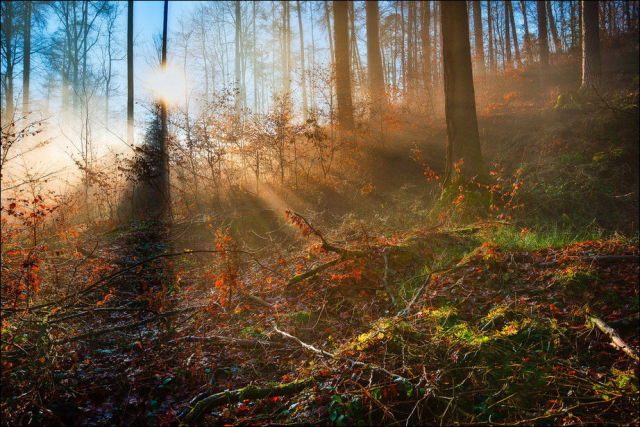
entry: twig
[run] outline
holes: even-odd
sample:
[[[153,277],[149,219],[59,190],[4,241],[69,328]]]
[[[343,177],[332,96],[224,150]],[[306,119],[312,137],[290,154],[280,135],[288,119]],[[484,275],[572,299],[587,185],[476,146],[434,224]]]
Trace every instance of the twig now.
[[[383,373],[395,379],[404,383],[409,383],[409,380],[386,369],[379,366],[353,360],[349,358],[338,356],[324,350],[319,349],[309,344],[305,343],[298,338],[279,329],[274,324],[274,331],[275,331],[284,336],[295,341],[304,348],[312,352],[332,359],[345,361],[351,365],[373,370]]]
[[[404,317],[408,315],[410,310],[412,306],[420,297],[429,283],[433,273],[429,273],[426,278],[423,284],[420,288],[414,295],[405,308],[399,312],[398,311],[397,317]]]
[[[613,347],[623,351],[624,352],[633,359],[637,361],[640,361],[639,357],[633,350],[617,333],[613,328],[608,325],[601,319],[597,317],[592,315],[588,315],[588,319],[590,323],[594,325],[601,331],[607,335],[611,340],[611,344]]]

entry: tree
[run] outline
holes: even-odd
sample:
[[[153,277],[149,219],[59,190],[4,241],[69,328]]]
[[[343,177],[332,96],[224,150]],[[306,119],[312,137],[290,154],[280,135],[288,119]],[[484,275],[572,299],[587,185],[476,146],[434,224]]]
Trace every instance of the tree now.
[[[27,113],[29,108],[30,76],[31,66],[31,31],[32,9],[32,1],[24,1],[24,12],[25,16],[23,26],[23,88],[22,113],[23,115]]]
[[[545,2],[546,5],[548,21],[548,25],[551,32],[556,52],[558,53],[562,52],[562,43],[557,30],[550,0]]]
[[[12,119],[14,111],[14,86],[13,82],[14,76],[14,68],[16,64],[16,58],[17,54],[16,49],[15,31],[14,30],[15,24],[14,1],[1,2],[2,18],[2,39],[1,43],[2,51],[2,57],[4,65],[4,69],[2,73],[2,87],[5,99],[5,108],[4,112],[9,121]]]
[[[302,23],[302,13],[300,1],[296,0],[299,31],[300,48],[301,62],[301,80],[303,100],[303,118],[306,123],[308,112],[307,90],[306,83],[306,73],[305,60],[304,37],[304,33]]]
[[[484,180],[485,175],[478,130],[469,38],[469,28],[466,1],[448,1],[441,3],[441,22],[444,78],[445,106],[448,139],[446,165],[445,183],[450,183],[452,178],[452,170],[455,164],[460,173],[463,180],[467,181],[475,179],[480,182]]]
[[[480,1],[472,1],[473,9],[474,30],[475,52],[475,57],[479,72],[483,75],[485,71],[484,62],[483,32],[482,23],[482,6]]]
[[[488,31],[488,45],[489,62],[491,71],[494,72],[496,71],[496,66],[495,45],[494,41],[493,18],[493,10],[491,6],[491,1],[487,0],[487,9]]]
[[[382,62],[381,56],[379,36],[379,15],[378,0],[373,1],[369,1],[365,3],[366,13],[367,54],[367,65],[369,89],[369,93],[371,105],[371,112],[370,117],[372,121],[379,119],[385,100],[385,93]]]
[[[506,55],[505,64],[505,68],[513,66],[512,62],[511,41],[510,30],[509,11],[509,7],[510,1],[504,1],[504,17],[505,39],[505,47]]]
[[[599,1],[582,1],[582,81],[581,88],[586,89],[597,85],[600,77],[601,71],[600,37],[599,32]]]
[[[346,130],[353,129],[354,125],[351,89],[350,55],[349,48],[348,19],[348,6],[346,1],[333,0],[335,52],[336,99],[337,97],[338,123],[341,128]]]
[[[422,1],[422,23],[421,28],[422,62],[423,68],[422,72],[425,91],[425,96],[429,96],[431,81],[431,51],[430,32],[431,10],[431,5],[429,1]]]
[[[242,81],[241,70],[242,34],[242,28],[241,13],[240,0],[235,0],[235,12],[234,16],[235,26],[235,48],[234,65],[235,85],[237,92],[235,106],[237,115],[240,115],[242,95],[244,88],[240,81]]]
[[[509,21],[511,26],[512,32],[512,36],[515,54],[515,60],[518,65],[521,60],[520,56],[520,52],[515,21],[514,17],[513,6],[512,2],[508,2],[508,9]]]
[[[523,17],[524,33],[524,45],[526,53],[527,60],[531,61],[533,56],[532,52],[531,39],[531,35],[529,30],[527,9],[525,0],[521,0],[520,5]]]
[[[167,108],[166,99],[160,99],[160,134],[158,148],[158,169],[159,201],[160,205],[158,214],[167,214],[166,209],[170,206],[169,201],[169,182],[168,159],[168,146]],[[168,13],[168,0],[164,0],[163,25],[162,41],[161,68],[162,72],[166,72],[167,54],[167,35]]]
[[[133,78],[134,74],[133,39],[133,22],[134,4],[133,0],[128,0],[127,25],[127,142],[131,147],[134,143],[134,81]]]
[[[549,62],[549,50],[547,28],[547,21],[545,1],[543,0],[538,0],[536,3],[537,8],[538,26],[538,40],[540,60],[540,64],[542,71],[548,66]]]

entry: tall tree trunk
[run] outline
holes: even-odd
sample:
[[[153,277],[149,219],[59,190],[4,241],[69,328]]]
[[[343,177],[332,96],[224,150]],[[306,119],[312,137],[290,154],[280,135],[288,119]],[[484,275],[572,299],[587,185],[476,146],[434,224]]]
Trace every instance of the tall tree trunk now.
[[[5,2],[2,19],[3,28],[2,41],[4,45],[6,66],[3,74],[3,89],[5,97],[5,114],[9,121],[13,119],[14,111],[14,86],[13,82],[14,54],[14,18],[13,1]]]
[[[167,114],[167,109],[166,100],[160,99],[160,122],[161,128],[159,146],[159,172],[160,198],[160,214],[165,214],[170,205],[168,158],[168,137]],[[163,23],[162,43],[161,64],[162,73],[166,71],[167,57],[167,36],[168,14],[168,0],[164,0]]]
[[[625,31],[629,32],[631,29],[631,16],[629,2],[627,1],[623,1],[623,11],[625,23]]]
[[[329,42],[329,46],[331,61],[331,63],[335,63],[335,52],[333,40],[333,33],[331,25],[331,16],[329,4],[328,0],[324,0],[325,12],[325,18],[327,29]]]
[[[533,56],[532,51],[531,34],[529,30],[526,2],[523,0],[521,0],[520,3],[523,18],[524,32],[524,44],[526,55],[528,61],[532,61]]]
[[[367,60],[369,91],[371,106],[370,118],[372,122],[379,120],[382,111],[385,103],[385,93],[382,64],[379,36],[379,15],[378,0],[365,2],[366,16],[367,52]]]
[[[582,26],[583,30],[582,41],[582,89],[587,89],[597,85],[599,81],[601,73],[601,64],[600,41],[598,15],[599,1],[582,1]]]
[[[414,36],[413,32],[415,20],[415,1],[407,1],[408,7],[407,32],[407,92],[410,98],[412,98],[414,91],[414,65],[415,61],[414,52]]]
[[[308,101],[307,96],[306,75],[305,58],[304,37],[304,33],[302,23],[302,14],[300,1],[296,0],[299,31],[300,48],[301,62],[301,80],[303,100],[303,118],[306,123],[308,113]]]
[[[489,62],[491,71],[494,72],[496,71],[496,62],[495,47],[493,25],[493,10],[491,6],[491,1],[487,0],[488,37],[489,51]]]
[[[256,45],[257,41],[256,22],[256,10],[257,2],[253,2],[252,5],[253,6],[252,13],[252,54],[252,67],[253,71],[252,75],[253,79],[253,108],[254,112],[258,112],[259,87],[257,81],[259,72],[257,64],[257,58],[258,54]]]
[[[484,59],[483,34],[482,21],[482,5],[480,1],[476,1],[472,2],[473,12],[475,51],[475,58],[478,68],[479,74],[484,74],[485,70]]]
[[[242,104],[242,91],[245,89],[241,87],[241,82],[242,78],[241,73],[241,42],[242,44],[241,35],[241,15],[240,0],[235,0],[235,12],[234,16],[235,24],[235,43],[234,70],[236,94],[235,97],[235,106],[236,114],[239,118]]]
[[[510,32],[509,9],[509,1],[503,1],[504,7],[504,24],[505,32],[504,30],[505,38],[505,54],[506,52],[505,61],[505,68],[509,68],[513,66],[512,60],[511,41]]]
[[[511,26],[512,32],[512,38],[514,47],[515,55],[515,60],[518,65],[521,60],[518,40],[515,22],[513,8],[513,2],[508,2],[509,21]]]
[[[134,4],[133,0],[128,0],[127,27],[127,142],[131,147],[134,143],[134,68],[133,45],[133,12]]]
[[[555,49],[557,53],[562,53],[562,43],[558,34],[552,9],[550,1],[545,1],[546,6],[548,18],[548,23],[552,36],[554,43]]]
[[[338,113],[338,123],[341,128],[347,130],[353,129],[354,125],[351,86],[350,58],[349,45],[347,1],[343,1],[333,0],[335,50],[336,90]]]
[[[445,182],[450,182],[454,163],[458,165],[462,178],[466,180],[475,179],[483,181],[485,173],[479,139],[476,110],[469,39],[469,28],[466,1],[447,1],[441,3],[441,22],[444,78],[445,106],[448,139],[447,150],[447,169]]]
[[[431,1],[422,1],[422,15],[421,36],[422,58],[422,74],[425,91],[425,96],[429,97],[431,86],[431,45],[430,38],[431,6]]]
[[[29,109],[29,97],[31,61],[30,62],[31,54],[31,25],[32,5],[32,1],[29,0],[24,2],[25,12],[24,24],[23,43],[23,89],[22,110],[22,114],[25,115]]]
[[[536,4],[537,8],[538,26],[538,40],[540,60],[540,64],[542,71],[548,66],[549,62],[549,49],[548,42],[547,25],[546,8],[544,0],[537,0]]]

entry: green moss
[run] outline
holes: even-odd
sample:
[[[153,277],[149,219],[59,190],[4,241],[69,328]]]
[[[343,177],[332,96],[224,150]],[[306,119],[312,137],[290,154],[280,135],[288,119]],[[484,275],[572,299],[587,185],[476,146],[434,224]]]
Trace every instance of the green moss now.
[[[557,274],[554,279],[565,291],[572,292],[582,292],[588,289],[594,282],[598,280],[598,275],[596,271],[586,267],[581,267],[571,266]]]

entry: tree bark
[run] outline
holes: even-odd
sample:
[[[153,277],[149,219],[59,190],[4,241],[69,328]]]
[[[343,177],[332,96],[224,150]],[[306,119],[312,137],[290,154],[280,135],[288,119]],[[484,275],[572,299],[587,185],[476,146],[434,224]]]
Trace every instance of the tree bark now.
[[[235,100],[236,114],[239,118],[242,104],[242,92],[244,89],[241,85],[241,42],[242,44],[241,35],[241,14],[240,1],[236,0],[235,3],[234,13],[235,27],[235,39],[234,72],[235,80],[234,85],[236,89]]]
[[[505,68],[509,68],[513,66],[512,60],[511,41],[510,31],[509,10],[509,1],[504,1],[504,16],[505,38],[505,54],[506,52],[505,61]]]
[[[5,114],[9,121],[13,120],[14,108],[14,86],[13,82],[14,54],[14,37],[13,33],[14,29],[14,19],[13,2],[9,1],[4,3],[4,7],[2,19],[2,42],[4,45],[6,66],[3,75],[3,89],[5,97]]]
[[[447,152],[447,170],[445,182],[449,181],[454,163],[459,164],[460,173],[465,179],[484,178],[484,169],[478,130],[469,39],[469,29],[466,2],[462,1],[449,1],[441,3],[441,22],[444,76],[445,110],[448,137]]]
[[[134,4],[133,0],[128,0],[127,25],[127,142],[131,147],[134,143],[134,78],[133,80],[134,73],[133,40],[133,22]]]
[[[379,15],[378,0],[365,2],[366,14],[367,54],[367,65],[369,89],[369,93],[371,105],[370,120],[377,121],[380,117],[385,101],[385,93],[382,64],[379,36]]]
[[[595,1],[582,1],[582,26],[583,30],[582,39],[582,80],[581,89],[587,89],[597,85],[601,74],[601,65],[600,42],[598,14],[599,2]]]
[[[556,27],[550,0],[545,2],[546,6],[548,19],[548,23],[552,36],[554,43],[555,48],[557,53],[562,53],[562,43],[559,37]]]
[[[170,205],[168,159],[168,137],[167,114],[167,109],[166,100],[160,99],[160,122],[161,128],[159,146],[159,166],[160,204],[160,215],[165,215]],[[161,68],[164,73],[166,71],[167,57],[167,36],[168,14],[168,0],[164,0],[163,22],[162,45]]]
[[[300,47],[301,63],[301,80],[303,100],[303,120],[306,122],[308,114],[308,104],[307,93],[306,76],[305,57],[304,38],[304,34],[302,22],[302,14],[300,1],[296,0],[297,8],[297,15],[298,19]]]
[[[487,0],[487,5],[488,27],[488,33],[489,55],[489,62],[491,71],[494,72],[496,71],[496,66],[495,47],[493,29],[493,13],[490,0]]]
[[[431,12],[431,2],[427,1],[422,2],[422,17],[421,34],[422,56],[422,65],[423,67],[422,72],[425,91],[425,96],[429,98],[431,89],[431,49],[430,32]]]
[[[531,40],[531,35],[529,29],[527,11],[526,7],[526,3],[524,0],[520,0],[520,4],[523,17],[524,33],[524,45],[528,61],[531,61],[533,57],[532,51]]]
[[[513,3],[509,2],[508,10],[509,20],[511,26],[512,32],[512,39],[514,48],[515,56],[515,60],[516,64],[519,64],[521,60],[517,34],[514,16],[513,7]]]
[[[23,89],[22,110],[22,114],[25,115],[29,109],[29,99],[30,77],[31,63],[30,59],[31,51],[31,25],[32,5],[32,1],[24,1],[25,11],[24,29],[23,38]]]
[[[538,41],[540,60],[541,72],[548,66],[549,62],[549,51],[547,29],[547,21],[545,1],[539,0],[536,3],[537,8],[538,26]]]
[[[480,1],[472,1],[473,8],[473,12],[475,48],[475,56],[476,62],[478,66],[478,70],[480,74],[484,74],[485,70],[484,59],[483,34],[482,21],[482,6]]]
[[[336,91],[338,114],[338,123],[341,128],[345,130],[353,129],[354,125],[351,86],[350,60],[348,27],[347,2],[334,0],[333,3],[334,27],[335,52]]]

